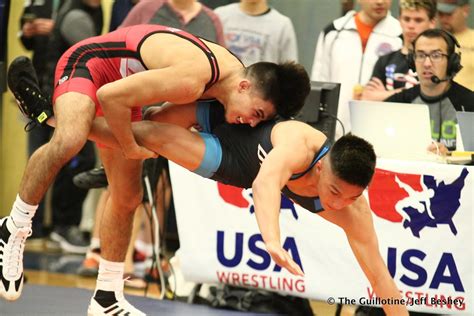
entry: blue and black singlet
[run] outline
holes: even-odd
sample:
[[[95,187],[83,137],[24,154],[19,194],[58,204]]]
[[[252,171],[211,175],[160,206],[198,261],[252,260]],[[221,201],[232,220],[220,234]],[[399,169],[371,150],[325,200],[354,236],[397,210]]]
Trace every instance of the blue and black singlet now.
[[[221,156],[222,157],[218,168],[210,178],[223,183],[244,188],[250,188],[260,169],[261,163],[263,160],[273,148],[271,141],[271,133],[273,128],[278,122],[273,120],[262,122],[253,128],[248,125],[229,124],[225,123],[224,112],[222,108],[216,100],[210,103],[212,104],[207,104],[206,115],[199,115],[205,132],[214,135],[220,144]],[[286,186],[281,190],[284,195],[311,212],[316,212],[323,211],[318,197],[308,197],[300,196],[292,192]],[[328,153],[330,148],[330,143],[327,139],[322,147],[315,155],[312,162],[305,171],[293,175],[290,180],[295,180],[301,177],[314,167],[314,165]]]

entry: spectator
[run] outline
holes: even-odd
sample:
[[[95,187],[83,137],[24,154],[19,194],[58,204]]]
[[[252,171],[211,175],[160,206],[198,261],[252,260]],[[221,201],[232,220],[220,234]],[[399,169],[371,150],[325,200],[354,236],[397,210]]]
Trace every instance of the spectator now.
[[[140,0],[115,0],[113,3],[110,23],[109,28],[109,32],[111,32],[117,29],[126,17],[130,11]]]
[[[217,43],[223,45],[224,41],[221,22],[217,16],[212,10],[195,0],[141,0],[130,12],[124,21],[121,26],[122,27],[140,24],[158,24],[181,29],[203,38]]]
[[[431,29],[421,33],[413,42],[414,50],[411,58],[414,62],[419,78],[420,84],[389,97],[387,101],[394,102],[427,104],[429,108],[433,141],[437,143],[429,146],[430,151],[446,154],[448,150],[456,150],[456,111],[474,111],[474,92],[452,80],[462,67],[460,61],[460,55],[454,50],[458,44],[456,38],[451,34],[439,29]]]
[[[218,7],[215,11],[221,20],[223,25],[226,45],[232,52],[238,56],[245,65],[249,65],[259,61],[282,62],[290,60],[293,61],[298,61],[298,56],[296,35],[291,20],[273,8],[269,7],[267,0],[241,0],[240,3],[233,3],[222,7]]]
[[[400,0],[400,16],[399,18],[403,33],[403,46],[401,49],[380,57],[374,67],[372,78],[366,86],[363,93],[362,98],[366,100],[381,101],[398,92],[405,88],[410,88],[419,83],[418,81],[415,70],[408,67],[407,55],[412,49],[412,43],[416,36],[427,29],[434,28],[436,23],[436,0]]]
[[[25,0],[25,5],[21,20],[21,27],[20,38],[21,42],[26,49],[33,51],[32,62],[38,74],[43,74],[46,70],[45,60],[47,55],[47,50],[49,38],[54,26],[53,15],[56,11],[57,7],[52,8],[57,1],[49,0],[40,1],[36,0]],[[38,77],[40,85],[45,85],[44,78]]]
[[[474,29],[468,28],[467,21],[470,11],[470,7],[469,0],[438,0],[437,10],[441,28],[454,34],[461,46],[459,50],[462,54],[462,62],[463,68],[457,76],[457,82],[474,91]]]
[[[355,97],[359,99],[362,92],[361,86],[366,84],[369,80],[378,57],[401,48],[402,44],[401,37],[401,28],[399,23],[388,11],[391,5],[391,0],[358,0],[361,10],[357,12],[351,11],[344,16],[335,20],[324,29],[319,36],[314,59],[311,80],[337,82],[341,82],[341,88],[338,111],[338,118],[343,122],[346,131],[350,131],[349,112],[348,102],[356,91]],[[340,137],[343,133],[339,125],[336,131],[336,137]]]

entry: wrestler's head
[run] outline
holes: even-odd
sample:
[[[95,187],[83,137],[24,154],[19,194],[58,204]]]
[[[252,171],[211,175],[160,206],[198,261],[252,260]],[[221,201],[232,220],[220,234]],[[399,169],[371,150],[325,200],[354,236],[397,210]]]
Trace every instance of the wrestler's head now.
[[[365,140],[354,135],[349,134],[342,137],[332,146],[328,156],[318,162],[317,167],[319,174],[318,191],[321,203],[324,209],[329,210],[339,210],[351,204],[361,195],[372,179],[375,171],[376,156],[372,145]]]
[[[243,69],[238,83],[238,87],[232,91],[226,103],[226,120],[230,123],[257,125],[261,121],[267,120],[272,118],[277,114],[284,118],[288,118],[298,113],[304,104],[304,102],[310,90],[310,82],[309,77],[303,66],[293,62],[289,62],[278,64],[267,62],[260,62]]]

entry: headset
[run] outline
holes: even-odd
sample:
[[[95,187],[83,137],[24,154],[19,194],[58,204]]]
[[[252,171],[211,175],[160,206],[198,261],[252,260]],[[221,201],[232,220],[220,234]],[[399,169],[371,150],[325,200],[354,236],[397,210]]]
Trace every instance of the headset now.
[[[435,75],[431,76],[431,81],[436,84],[447,81],[451,80],[463,67],[461,64],[461,53],[456,51],[456,47],[460,49],[460,45],[454,35],[447,31],[440,29],[430,29],[419,34],[413,43],[415,44],[419,37],[427,35],[430,39],[434,35],[438,35],[443,38],[446,42],[448,46],[448,51],[452,51],[451,52],[448,57],[448,61],[447,68],[446,77],[442,79]],[[412,69],[416,69],[414,59],[414,52],[411,50],[407,56],[408,67]]]

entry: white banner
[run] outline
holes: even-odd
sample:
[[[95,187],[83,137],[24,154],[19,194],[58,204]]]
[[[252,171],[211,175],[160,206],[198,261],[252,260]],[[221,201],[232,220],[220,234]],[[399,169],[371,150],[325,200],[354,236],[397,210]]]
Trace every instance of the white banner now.
[[[171,163],[171,175],[181,249],[180,259],[184,275],[190,281],[208,283],[224,283],[265,289],[298,296],[347,304],[379,305],[369,283],[355,260],[344,233],[340,228],[283,198],[280,217],[282,243],[305,272],[304,278],[294,276],[276,266],[265,249],[254,216],[251,191],[227,186],[205,179]],[[371,206],[382,255],[404,298],[412,300],[409,310],[448,314],[473,314],[473,239],[474,219],[473,215],[474,195],[474,167],[444,165],[422,162],[407,162],[380,160],[377,166],[377,173],[366,195]]]

